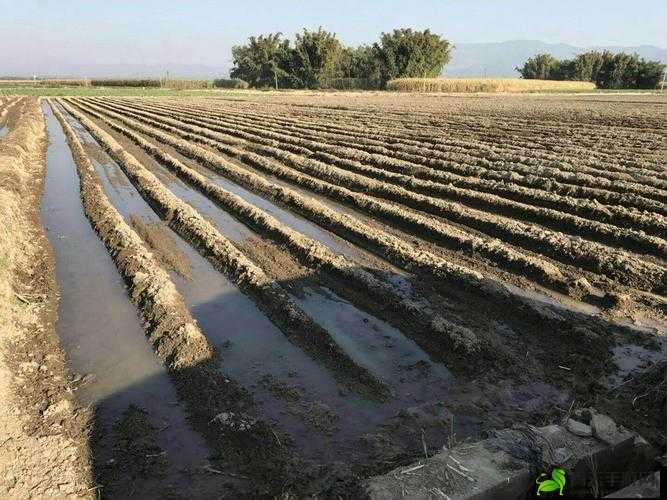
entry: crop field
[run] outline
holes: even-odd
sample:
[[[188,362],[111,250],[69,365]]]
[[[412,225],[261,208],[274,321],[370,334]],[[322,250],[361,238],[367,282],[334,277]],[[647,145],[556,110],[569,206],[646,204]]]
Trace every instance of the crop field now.
[[[276,93],[215,96],[0,97],[0,201],[0,215],[8,223],[0,271],[27,264],[11,246],[24,226],[20,213],[32,205],[37,248],[53,248],[42,257],[60,299],[40,299],[51,312],[56,345],[27,340],[15,357],[20,370],[28,351],[44,354],[43,369],[31,371],[22,380],[56,373],[62,384],[37,394],[41,382],[23,383],[15,390],[40,411],[34,418],[63,423],[61,399],[86,423],[65,433],[90,468],[92,487],[111,497],[146,496],[157,491],[183,497],[230,496],[358,497],[367,478],[520,423],[543,425],[560,420],[575,408],[594,406],[642,435],[664,453],[667,446],[664,424],[667,360],[667,98],[657,95],[447,96],[381,93]],[[3,166],[1,155],[33,155],[18,167]],[[16,309],[30,305],[37,289],[11,299]],[[36,189],[42,200],[25,198]]]
[[[399,78],[387,82],[387,90],[410,92],[462,92],[466,93],[477,92],[545,92],[549,93],[560,92],[589,92],[595,90],[596,86],[593,82],[576,81],[539,80],[518,78],[502,78],[498,79],[490,78]]]

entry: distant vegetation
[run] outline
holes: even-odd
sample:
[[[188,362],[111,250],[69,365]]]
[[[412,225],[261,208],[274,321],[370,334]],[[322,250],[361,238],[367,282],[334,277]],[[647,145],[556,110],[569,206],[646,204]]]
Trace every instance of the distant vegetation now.
[[[388,80],[404,77],[436,77],[449,60],[452,47],[448,41],[429,31],[414,31],[410,29],[397,29],[390,33],[383,33],[379,41],[373,44],[356,47],[344,47],[334,34],[321,28],[316,31],[305,30],[296,35],[293,43],[283,37],[280,32],[249,37],[248,44],[233,47],[232,52],[234,67],[230,73],[230,77],[242,79],[254,88],[339,88],[343,89],[360,88],[384,88]]]
[[[0,78],[0,85],[4,81],[13,86],[50,87],[85,87],[106,88],[110,87],[121,88],[158,88],[178,90],[191,90],[208,89],[216,87],[231,88],[247,88],[247,83],[244,87],[236,81],[232,87],[225,87],[221,84],[217,86],[216,82],[231,81],[233,80],[215,80],[181,79],[157,79],[135,78],[106,78],[98,79],[78,78],[66,79],[46,78],[34,79]]]
[[[388,81],[385,89],[394,91],[417,92],[571,92],[591,90],[595,90],[595,84],[590,82],[574,81],[535,80],[512,78],[503,79],[441,78],[401,78]]]
[[[655,89],[661,81],[665,65],[657,61],[651,61],[641,58],[636,54],[619,53],[615,54],[609,51],[590,51],[582,54],[571,60],[559,60],[549,54],[538,54],[526,61],[522,67],[516,68],[524,79],[559,80],[576,80],[594,82],[598,88],[609,89]]]
[[[249,86],[248,82],[240,79],[217,79],[213,81],[213,85],[215,88],[238,89],[247,89]]]

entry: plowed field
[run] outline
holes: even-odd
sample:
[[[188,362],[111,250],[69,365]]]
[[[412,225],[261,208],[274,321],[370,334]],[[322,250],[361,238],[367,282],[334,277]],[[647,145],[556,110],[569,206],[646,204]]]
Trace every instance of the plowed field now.
[[[73,400],[92,408],[89,444],[93,483],[109,496],[172,494],[179,496],[357,495],[360,481],[452,444],[474,439],[521,421],[539,425],[560,420],[574,407],[597,406],[664,449],[664,390],[639,383],[647,371],[664,373],[667,356],[667,100],[658,96],[557,96],[432,97],[371,94],[256,94],[241,98],[59,98],[41,102],[50,140],[43,219],[53,250],[61,296],[58,334],[73,385],[82,384]],[[0,99],[0,129],[7,121],[7,140],[39,103],[26,97]]]

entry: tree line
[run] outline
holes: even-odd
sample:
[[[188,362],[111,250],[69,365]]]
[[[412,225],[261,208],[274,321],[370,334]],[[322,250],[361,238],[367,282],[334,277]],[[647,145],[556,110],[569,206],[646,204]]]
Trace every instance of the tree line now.
[[[248,44],[233,46],[232,53],[234,67],[230,72],[230,78],[245,80],[251,86],[257,88],[269,87],[280,88],[358,88],[381,89],[390,79],[408,77],[431,78],[439,76],[444,66],[450,59],[452,47],[449,41],[427,30],[397,29],[389,33],[382,33],[380,39],[371,45],[363,45],[355,47],[345,46],[338,40],[335,33],[328,32],[320,27],[317,31],[305,29],[291,41],[283,37],[282,33],[263,34],[249,37]]]
[[[547,53],[538,54],[528,59],[522,66],[516,68],[523,78],[530,79],[557,80],[573,80],[594,82],[598,88],[609,89],[655,89],[662,80],[666,65],[658,61],[652,61],[640,58],[638,54],[616,53],[606,50],[604,51],[589,51],[578,55],[573,59],[560,60]]]

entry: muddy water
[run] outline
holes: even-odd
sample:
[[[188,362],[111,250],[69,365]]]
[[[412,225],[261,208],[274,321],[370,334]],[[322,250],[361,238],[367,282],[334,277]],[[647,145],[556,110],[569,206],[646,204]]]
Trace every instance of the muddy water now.
[[[385,261],[380,262],[378,257],[312,222],[244,188],[212,170],[203,166],[196,161],[184,157],[171,149],[169,153],[173,155],[218,186],[237,195],[243,199],[270,214],[286,226],[324,245],[335,253],[342,254],[361,266],[375,271],[394,287],[401,296],[408,297],[414,300],[419,300],[409,280],[410,274]],[[312,193],[296,189],[288,184],[278,182],[276,178],[268,177],[270,181],[292,189],[307,197],[313,197],[322,202],[321,197],[315,197]],[[342,210],[340,205],[328,200],[326,201],[336,207],[336,211],[343,213],[355,214],[352,210]],[[229,161],[247,169],[254,170],[232,158],[225,158]],[[254,172],[266,178],[261,172]],[[216,150],[211,152],[219,154]]]
[[[314,318],[331,334],[334,339],[352,358],[357,364],[366,368],[381,379],[389,382],[395,392],[395,397],[405,401],[419,403],[436,398],[442,394],[442,387],[453,380],[453,376],[443,364],[434,362],[415,342],[405,336],[397,329],[371,315],[361,311],[328,289],[320,288],[306,288],[302,297],[292,297],[308,315]],[[409,376],[412,370],[417,370],[420,374],[415,377]]]
[[[57,279],[60,291],[57,330],[71,369],[89,381],[78,388],[77,395],[82,402],[93,406],[104,435],[110,435],[112,427],[131,403],[147,411],[149,422],[158,429],[157,443],[166,453],[173,473],[203,465],[207,460],[208,450],[201,437],[188,426],[183,406],[178,401],[176,392],[162,365],[158,362],[147,341],[135,308],[129,300],[124,284],[104,246],[92,229],[82,210],[79,194],[79,184],[74,162],[62,130],[49,107],[45,103],[44,108],[50,142],[47,153],[47,170],[42,211],[42,219],[55,254]],[[94,452],[105,457],[113,456],[113,449],[101,449]],[[101,447],[114,445],[103,438]]]
[[[0,126],[0,139],[4,138],[9,132],[9,127],[5,126],[7,125],[4,125]]]
[[[343,392],[330,373],[290,342],[261,312],[256,305],[159,219],[126,178],[119,166],[104,153],[91,136],[78,126],[76,130],[82,140],[88,143],[87,148],[97,147],[97,152],[90,155],[109,198],[128,223],[137,218],[144,223],[160,229],[187,262],[190,270],[190,280],[172,272],[173,279],[206,336],[221,354],[224,374],[238,381],[251,392],[264,417],[274,422],[276,429],[287,433],[303,455],[325,461],[348,456],[357,438],[378,428],[384,422],[404,408],[435,400],[443,400],[453,379],[444,366],[433,363],[421,349],[395,329],[323,289],[309,290],[298,300],[305,310],[325,326],[345,350],[359,363],[386,381],[394,390],[394,397],[385,403],[371,402],[351,393]],[[192,191],[181,183],[154,161],[149,167],[178,195],[188,201],[192,199]],[[218,229],[228,236],[229,226],[224,225]],[[210,220],[221,220],[211,213]]]

